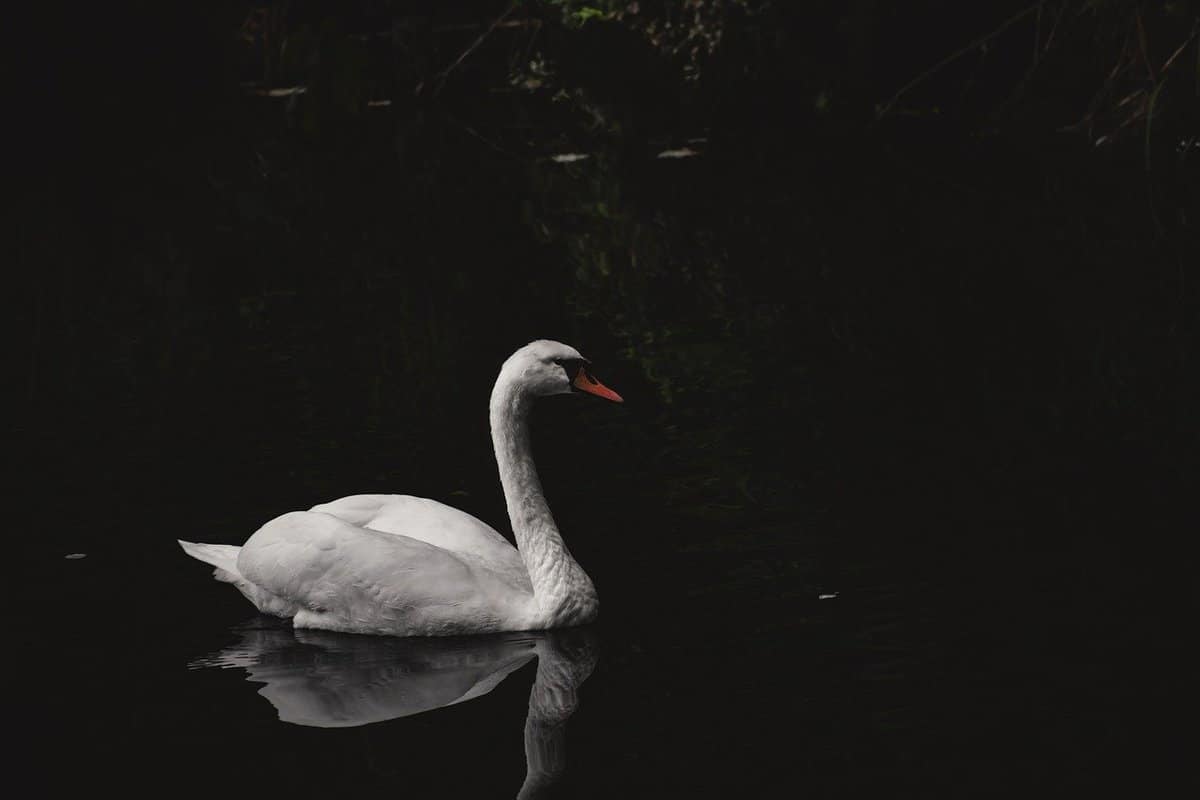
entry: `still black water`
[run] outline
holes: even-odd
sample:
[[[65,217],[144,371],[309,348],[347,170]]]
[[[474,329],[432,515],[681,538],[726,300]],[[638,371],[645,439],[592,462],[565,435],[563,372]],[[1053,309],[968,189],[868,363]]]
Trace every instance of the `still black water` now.
[[[11,686],[9,723],[18,734],[16,766],[50,790],[105,786],[131,792],[249,796],[271,791],[313,796],[350,791],[473,797],[723,796],[784,791],[821,796],[999,794],[1030,785],[1078,791],[1126,773],[1163,731],[1141,726],[1174,697],[1170,684],[1127,683],[1129,648],[1139,652],[1152,633],[1120,618],[1134,601],[1111,603],[1078,587],[1039,584],[1035,567],[1002,582],[979,568],[967,579],[935,575],[941,565],[971,561],[935,556],[936,569],[895,551],[838,546],[839,535],[856,541],[854,525],[891,525],[919,541],[938,520],[935,505],[922,520],[901,519],[875,509],[839,516],[818,510],[806,518],[760,520],[743,508],[703,517],[671,511],[647,499],[590,496],[586,485],[550,496],[571,544],[602,592],[602,621],[583,630],[446,640],[406,640],[300,631],[253,613],[241,597],[176,548],[175,536],[235,542],[281,506],[253,501],[256,490],[282,494],[286,461],[257,464],[240,493],[226,481],[193,477],[188,498],[162,503],[141,474],[104,503],[91,498],[67,517],[104,534],[65,529],[48,512],[23,565],[35,590],[22,595],[7,632],[20,679]],[[543,465],[551,483],[570,483],[571,463]],[[574,451],[585,450],[595,433],[563,427]],[[444,498],[471,507],[471,491]],[[1178,757],[1166,748],[1146,763]]]
[[[1195,533],[1195,371],[1188,367],[1193,285],[1170,203],[1186,196],[1164,169],[1149,217],[1142,139],[1105,161],[1056,117],[1061,81],[1024,86],[1038,124],[929,111],[939,92],[876,126],[860,112],[977,28],[941,37],[921,19],[864,12],[848,22],[763,3],[763,16],[711,16],[721,48],[682,67],[636,18],[561,24],[558,4],[524,6],[447,76],[433,74],[470,48],[496,9],[442,18],[365,4],[331,22],[301,3],[281,19],[294,57],[271,56],[267,16],[162,19],[153,36],[134,35],[136,18],[96,13],[101,35],[42,45],[102,72],[79,102],[28,101],[45,126],[27,160],[12,318],[22,356],[13,362],[8,572],[8,776],[59,790],[210,796],[373,794],[456,797],[1002,796],[1155,787],[1192,757],[1180,732],[1190,625],[1176,622],[1193,578],[1178,543]],[[239,544],[270,517],[357,492],[413,493],[454,505],[508,531],[487,432],[487,393],[504,357],[541,336],[574,344],[627,403],[546,399],[533,418],[534,451],[557,523],[601,594],[601,621],[585,630],[429,642],[299,632],[262,616],[175,546],[175,539]],[[984,111],[1010,103],[1009,83],[986,71],[961,75]],[[75,74],[65,68],[32,73],[55,87]],[[1154,137],[1173,136],[1165,110]]]

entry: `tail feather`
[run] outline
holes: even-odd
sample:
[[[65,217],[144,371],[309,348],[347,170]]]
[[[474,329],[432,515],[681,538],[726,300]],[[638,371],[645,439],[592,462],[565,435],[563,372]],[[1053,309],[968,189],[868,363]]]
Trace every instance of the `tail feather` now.
[[[214,576],[217,580],[233,583],[243,580],[237,568],[237,559],[241,548],[239,546],[196,543],[179,540],[177,541],[186,553],[196,559],[209,564],[215,567]]]
[[[298,607],[295,603],[277,596],[253,584],[242,576],[237,567],[237,560],[241,547],[237,546],[187,542],[182,540],[177,540],[185,552],[192,557],[215,567],[213,575],[216,580],[232,584],[263,613],[289,618],[294,615]]]

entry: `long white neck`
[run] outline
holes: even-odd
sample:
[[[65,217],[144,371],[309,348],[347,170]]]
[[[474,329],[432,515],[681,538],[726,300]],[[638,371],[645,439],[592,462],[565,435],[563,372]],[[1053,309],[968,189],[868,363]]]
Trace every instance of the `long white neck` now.
[[[571,555],[559,532],[545,498],[532,457],[527,418],[534,398],[516,381],[503,370],[491,394],[490,409],[491,434],[510,521],[519,551],[527,568],[543,623],[548,627],[584,623],[595,617],[599,601],[591,580]]]

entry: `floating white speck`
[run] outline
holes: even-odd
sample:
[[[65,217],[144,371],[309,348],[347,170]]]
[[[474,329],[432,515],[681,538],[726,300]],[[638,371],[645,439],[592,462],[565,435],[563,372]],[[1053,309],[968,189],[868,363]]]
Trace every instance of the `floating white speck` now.
[[[818,597],[819,600],[823,600],[834,599],[839,595],[835,592],[836,593],[831,593],[819,594]]]
[[[74,560],[83,559],[88,555],[85,553],[71,553],[64,556],[65,559]]]
[[[290,87],[276,88],[264,91],[259,89],[257,93],[268,97],[289,97],[295,95],[307,93],[307,87],[303,86],[294,86]]]
[[[689,147],[665,150],[657,154],[657,159],[676,159],[693,157],[700,155],[700,152]]]
[[[572,163],[590,158],[589,154],[577,153],[564,153],[551,156],[551,160],[557,163]]]

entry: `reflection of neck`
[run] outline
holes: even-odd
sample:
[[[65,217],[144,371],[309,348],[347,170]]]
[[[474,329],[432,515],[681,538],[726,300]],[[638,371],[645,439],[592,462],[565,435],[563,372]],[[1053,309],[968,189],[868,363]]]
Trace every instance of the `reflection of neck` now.
[[[569,552],[558,530],[543,494],[539,478],[532,458],[527,420],[533,399],[515,379],[502,372],[492,392],[490,404],[490,420],[493,443],[508,512],[516,541],[530,578],[536,602],[546,625],[566,625],[588,621],[595,616],[598,601],[591,581]]]
[[[531,710],[526,722],[524,735],[527,769],[525,780],[518,794],[518,800],[528,800],[532,798],[547,797],[551,789],[561,778],[566,769],[566,726],[565,721],[558,723],[547,722],[536,718],[533,712],[531,699]]]
[[[526,778],[517,800],[548,796],[549,791],[566,770],[566,722],[578,706],[577,690],[590,674],[596,659],[596,653],[587,646],[573,658],[556,646],[551,637],[538,643],[538,662],[536,678],[531,691],[524,735],[527,764]]]

